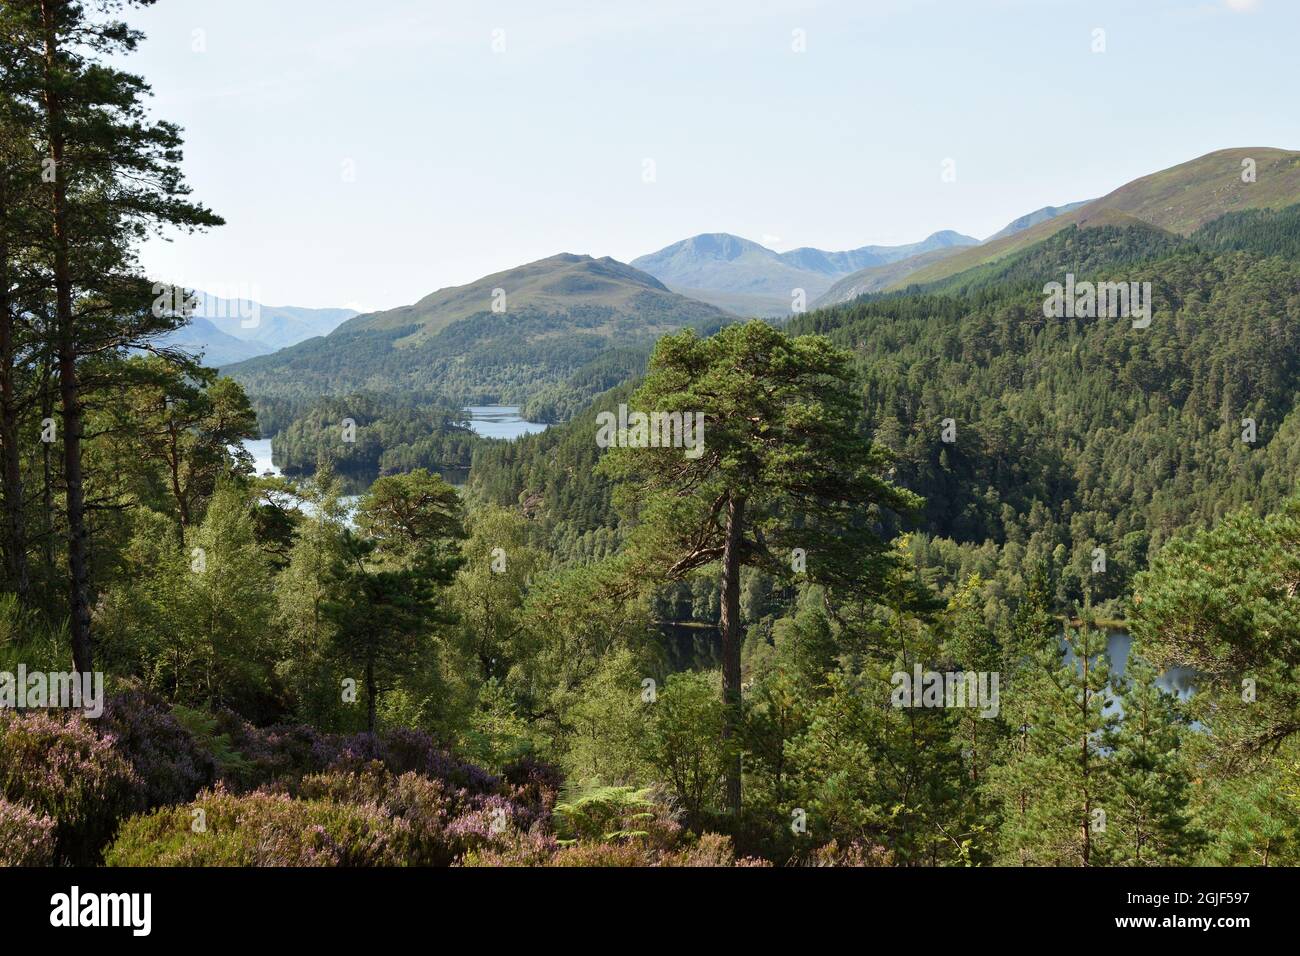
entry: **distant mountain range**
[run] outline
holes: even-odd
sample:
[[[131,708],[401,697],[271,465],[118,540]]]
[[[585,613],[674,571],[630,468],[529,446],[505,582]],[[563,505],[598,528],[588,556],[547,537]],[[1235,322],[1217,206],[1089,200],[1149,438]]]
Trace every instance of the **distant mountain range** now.
[[[983,242],[949,231],[906,246],[867,246],[841,253],[804,248],[782,254],[730,234],[702,234],[626,264],[607,258],[561,254],[490,275],[469,284],[441,289],[408,306],[339,320],[342,310],[263,310],[260,335],[241,328],[238,317],[210,324],[249,347],[268,347],[277,334],[288,340],[337,323],[329,334],[300,341],[272,354],[246,358],[224,369],[256,395],[337,395],[360,390],[436,393],[452,400],[524,402],[544,394],[547,408],[571,409],[575,390],[587,392],[636,367],[658,336],[686,326],[709,333],[742,315],[789,316],[791,289],[804,288],[810,308],[847,301],[866,293],[942,283],[944,289],[986,280],[1011,266],[1014,254],[1038,245],[1071,227],[1138,226],[1175,240],[1230,212],[1279,208],[1300,202],[1300,153],[1255,147],[1220,151],[1134,181],[1098,199],[1038,210],[1019,217]],[[198,324],[187,333],[233,356],[236,345]],[[1256,182],[1242,182],[1242,161],[1256,163]]]
[[[870,266],[880,266],[930,251],[978,244],[978,240],[952,231],[941,231],[917,243],[895,246],[872,245],[841,252],[829,252],[805,246],[782,254],[749,240],[726,233],[701,234],[632,260],[631,265],[663,281],[672,290],[741,315],[777,317],[790,315],[794,289],[803,289],[806,303],[811,303],[830,287],[836,278]]]
[[[159,344],[181,348],[194,354],[202,354],[204,365],[220,367],[272,352],[316,336],[327,335],[342,323],[358,314],[355,310],[338,308],[317,309],[288,306],[266,306],[248,299],[226,299],[203,292],[196,292],[197,306],[189,324],[161,339]]]
[[[203,364],[213,367],[220,367],[268,353],[275,350],[259,342],[246,340],[229,334],[221,329],[211,320],[193,315],[188,324],[161,338],[157,344],[177,348],[201,358]]]
[[[224,369],[255,395],[339,394],[359,390],[437,391],[464,401],[522,401],[540,388],[556,384],[609,349],[649,344],[666,332],[688,326],[711,332],[735,317],[709,304],[672,292],[654,277],[616,260],[565,253],[487,276],[470,284],[438,290],[410,306],[356,316],[326,335]]]
[[[787,319],[792,313],[793,289],[804,289],[806,307],[831,305],[891,286],[919,269],[967,249],[1010,236],[1085,205],[1086,200],[1059,207],[1047,206],[1018,218],[984,241],[950,230],[936,232],[919,242],[895,246],[872,245],[844,252],[829,252],[805,246],[782,254],[754,242],[726,233],[702,234],[633,260],[632,264],[658,278],[676,291],[740,315]]]
[[[881,265],[871,265],[840,278],[812,304],[816,307],[824,307],[849,301],[862,295],[894,287],[915,272],[965,251],[971,244],[949,246],[928,250]],[[1047,206],[1017,218],[993,235],[972,245],[981,246],[1018,233],[1086,205],[1088,201],[1080,201],[1063,206]]]
[[[883,285],[885,291],[940,281],[1003,258],[1046,239],[1071,226],[1090,227],[1141,223],[1182,236],[1227,213],[1251,209],[1277,209],[1300,202],[1300,152],[1271,148],[1255,147],[1220,150],[1135,180],[1098,199],[1074,207],[1024,229],[928,263]],[[1248,182],[1243,177],[1243,161],[1252,161],[1255,175]]]
[[[1023,231],[1042,222],[1050,220],[1088,204],[1089,200],[1084,200],[1071,203],[1064,206],[1047,206],[1018,218],[1014,220],[1005,227],[982,242],[989,243]]]

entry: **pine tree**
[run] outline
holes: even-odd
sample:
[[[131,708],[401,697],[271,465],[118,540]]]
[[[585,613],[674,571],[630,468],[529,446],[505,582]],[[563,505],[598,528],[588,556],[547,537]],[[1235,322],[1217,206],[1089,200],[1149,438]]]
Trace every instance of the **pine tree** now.
[[[794,795],[807,817],[808,832],[820,841],[879,843],[889,847],[902,862],[925,865],[970,864],[975,837],[960,753],[950,708],[893,705],[890,676],[895,668],[910,675],[911,670],[900,662],[868,666],[862,673],[841,670],[827,677],[827,692],[808,706],[803,730],[787,749],[795,768]]]
[[[267,625],[273,614],[269,562],[256,539],[250,500],[244,490],[228,480],[218,486],[202,523],[192,529],[186,540],[188,571],[184,571],[186,613],[183,620],[200,654],[198,696],[209,703],[246,706],[257,703],[258,696],[267,692],[267,667],[272,658],[272,635]]]
[[[303,518],[296,531],[286,567],[276,577],[274,586],[278,643],[277,675],[287,685],[299,715],[320,726],[328,721],[340,697],[330,683],[329,662],[335,636],[335,623],[327,612],[331,603],[347,596],[338,594],[333,570],[341,560],[346,515],[339,496],[338,483],[329,472],[318,470],[314,483],[311,514]]]
[[[999,712],[1001,707],[1001,649],[994,633],[984,622],[980,598],[983,580],[979,575],[972,575],[949,603],[947,618],[948,631],[944,648],[958,672],[971,671],[998,674]],[[965,708],[957,711],[956,722],[969,768],[972,787],[978,788],[985,770],[992,759],[1005,727],[999,717],[987,717],[977,708]]]
[[[742,566],[760,566],[779,578],[790,578],[805,562],[793,560],[798,548],[806,558],[807,575],[832,587],[872,591],[894,561],[878,534],[877,509],[908,510],[917,501],[881,478],[888,456],[858,434],[858,407],[848,355],[820,336],[791,337],[758,321],[728,327],[706,340],[689,331],[665,337],[656,346],[645,381],[630,401],[631,412],[703,415],[704,428],[690,437],[701,443],[698,451],[646,441],[622,441],[605,455],[601,471],[621,481],[621,506],[641,520],[632,550],[641,556],[643,573],[675,580],[711,564],[719,565],[722,679],[728,739],[739,731],[742,705],[741,666],[740,574]],[[740,749],[728,746],[733,755],[727,774],[727,804],[733,813],[741,809]]]
[[[1109,692],[1110,680],[1105,633],[1086,623],[1079,629],[1066,629],[1064,659],[1056,647],[1042,647],[1033,657],[1035,665],[1019,675],[1006,699],[1011,708],[1008,719],[1024,721],[1013,729],[1005,760],[990,770],[991,789],[1002,804],[1001,840],[1004,857],[1027,865],[1094,865],[1097,845],[1105,845],[1112,796],[1103,755],[1103,737],[1114,728],[1118,716]]]
[[[3,544],[6,578],[22,601],[27,602],[31,585],[27,557],[28,541],[20,432],[22,416],[35,397],[22,375],[39,346],[30,318],[40,294],[40,275],[29,254],[32,237],[40,228],[40,150],[31,133],[35,125],[33,113],[13,92],[21,89],[20,67],[11,44],[0,41],[0,136],[0,453],[3,457],[0,475],[4,517]]]
[[[116,436],[127,443],[136,460],[150,468],[161,469],[175,515],[178,536],[183,540],[186,531],[202,517],[202,508],[230,467],[230,447],[258,434],[256,415],[241,388],[232,379],[219,377],[214,369],[152,357],[124,362],[121,376],[131,384],[123,399],[112,406],[116,416]]]
[[[132,52],[142,37],[113,16],[126,7],[145,5],[151,0],[16,0],[0,7],[0,27],[5,63],[13,67],[7,92],[30,110],[35,128],[30,132],[43,148],[42,178],[46,228],[30,244],[47,273],[52,311],[52,348],[57,368],[67,542],[69,612],[74,668],[92,671],[88,506],[83,461],[85,395],[112,373],[112,363],[98,360],[134,346],[148,346],[150,338],[184,322],[183,310],[159,307],[153,285],[139,275],[133,252],[140,239],[164,225],[190,229],[221,224],[218,216],[186,199],[187,190],[179,172],[180,136],[175,125],[148,120],[143,103],[149,89],[141,79],[107,64],[107,60]]]
[[[1046,565],[1040,561],[1030,573],[1004,643],[1000,679],[1000,720],[1007,729],[1007,736],[1001,743],[991,781],[987,775],[983,784],[993,801],[1002,805],[1002,840],[1004,848],[1015,847],[1011,858],[1022,864],[1030,862],[1028,851],[1008,835],[1030,833],[1029,810],[1039,790],[1031,768],[1030,729],[1035,698],[1031,691],[1042,681],[1042,668],[1059,664],[1060,652],[1056,635],[1058,627],[1050,612],[1050,583]]]
[[[461,501],[455,489],[439,476],[422,467],[405,473],[379,478],[371,486],[357,513],[358,528],[375,542],[380,552],[398,557],[417,551],[440,539],[464,537]]]
[[[1189,821],[1190,777],[1181,747],[1188,722],[1177,695],[1163,690],[1156,684],[1158,673],[1150,663],[1133,652],[1129,658],[1120,699],[1124,717],[1105,735],[1106,765],[1112,783],[1107,811],[1108,832],[1106,862],[1129,866],[1184,865],[1202,840]]]
[[[324,606],[332,628],[333,650],[351,668],[348,677],[361,679],[366,695],[366,728],[372,732],[376,729],[379,697],[421,666],[437,666],[431,659],[432,625],[449,621],[446,609],[438,603],[438,590],[450,582],[453,564],[430,555],[410,565],[393,565],[376,559],[374,542],[345,533],[342,543],[342,553],[332,575],[331,592],[336,596]]]
[[[450,623],[454,620],[444,593],[461,562],[457,542],[462,534],[458,498],[441,479],[422,471],[377,483],[358,505],[356,523],[374,536],[357,535],[345,528],[329,585],[334,598],[325,604],[325,612],[331,623],[334,649],[343,660],[358,670],[366,692],[366,726],[372,733],[376,729],[379,697],[422,666],[433,667],[433,626]]]

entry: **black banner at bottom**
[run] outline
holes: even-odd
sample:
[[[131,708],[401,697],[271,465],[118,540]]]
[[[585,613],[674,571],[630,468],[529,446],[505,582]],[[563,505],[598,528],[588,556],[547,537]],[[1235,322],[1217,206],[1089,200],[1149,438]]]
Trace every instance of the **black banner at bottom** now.
[[[115,940],[225,944],[279,940],[338,944],[350,939],[375,941],[398,933],[441,942],[473,934],[480,942],[601,929],[630,934],[669,932],[683,918],[699,926],[690,935],[731,940],[852,925],[857,933],[924,930],[985,925],[1000,938],[1052,928],[1090,934],[1103,929],[1121,935],[1198,934],[1228,943],[1256,930],[1277,932],[1296,926],[1295,871],[1271,869],[717,869],[711,870],[453,869],[432,870],[45,869],[0,871],[0,912],[11,943],[33,936]]]

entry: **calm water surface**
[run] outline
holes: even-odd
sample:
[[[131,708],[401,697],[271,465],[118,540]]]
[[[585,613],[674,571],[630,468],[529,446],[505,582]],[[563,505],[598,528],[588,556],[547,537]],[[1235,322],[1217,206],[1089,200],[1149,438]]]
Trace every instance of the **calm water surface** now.
[[[475,433],[488,438],[514,439],[526,434],[531,434],[545,430],[548,426],[544,424],[525,421],[519,414],[519,406],[486,405],[488,406],[468,406],[464,410],[469,417],[469,426]]]

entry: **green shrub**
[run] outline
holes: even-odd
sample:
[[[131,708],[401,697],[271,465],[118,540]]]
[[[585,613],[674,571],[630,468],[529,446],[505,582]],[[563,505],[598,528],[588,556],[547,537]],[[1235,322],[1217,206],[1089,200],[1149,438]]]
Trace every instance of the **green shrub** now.
[[[0,671],[15,672],[21,662],[29,671],[57,672],[67,667],[68,634],[66,623],[55,625],[48,622],[37,612],[25,607],[14,593],[0,593]]]
[[[554,817],[557,832],[562,841],[601,841],[610,842],[626,838],[649,837],[648,827],[656,820],[656,809],[649,790],[641,790],[631,787],[599,787],[581,793],[555,806]]]
[[[677,805],[685,812],[687,820],[698,829],[705,814],[721,806],[725,769],[734,752],[730,743],[724,739],[723,730],[726,723],[726,709],[720,694],[721,681],[716,673],[681,672],[668,676],[650,713],[643,744],[646,759],[660,779],[672,789]]]

